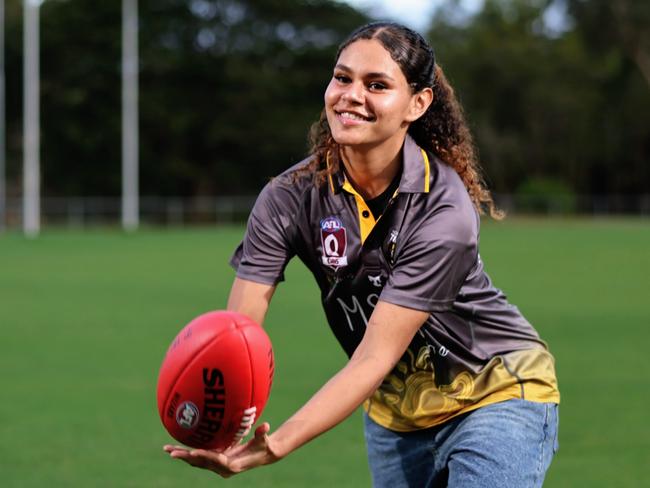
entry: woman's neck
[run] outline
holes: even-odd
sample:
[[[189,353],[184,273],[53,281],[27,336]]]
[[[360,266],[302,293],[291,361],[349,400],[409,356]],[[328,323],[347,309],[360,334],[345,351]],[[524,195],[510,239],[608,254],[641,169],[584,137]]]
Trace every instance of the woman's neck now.
[[[353,186],[365,200],[371,199],[381,194],[390,184],[399,172],[401,167],[401,152],[403,141],[398,140],[399,144],[393,143],[391,148],[383,145],[368,149],[351,146],[341,146],[341,155],[347,176]]]

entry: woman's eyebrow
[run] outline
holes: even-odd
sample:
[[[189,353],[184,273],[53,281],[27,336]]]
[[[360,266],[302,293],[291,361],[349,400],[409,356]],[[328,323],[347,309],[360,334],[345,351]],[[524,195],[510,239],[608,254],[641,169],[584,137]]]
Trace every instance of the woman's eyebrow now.
[[[364,76],[372,78],[384,78],[389,80],[394,81],[394,78],[384,72],[368,72],[370,73],[365,73],[365,75]],[[341,64],[337,64],[334,69],[340,69],[338,70],[349,72],[347,73],[352,73],[353,71],[351,68],[345,65]]]

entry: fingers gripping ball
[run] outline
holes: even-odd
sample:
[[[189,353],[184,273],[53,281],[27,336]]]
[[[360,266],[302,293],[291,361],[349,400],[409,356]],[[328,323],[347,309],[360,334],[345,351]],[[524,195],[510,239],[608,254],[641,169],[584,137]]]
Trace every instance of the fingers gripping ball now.
[[[170,435],[180,442],[191,447],[210,449],[224,449],[248,434],[256,419],[260,417],[270,393],[274,369],[274,363],[271,342],[263,329],[251,319],[241,314],[223,311],[214,311],[199,316],[182,329],[171,344],[163,361],[158,378],[157,395],[158,411],[163,424]]]

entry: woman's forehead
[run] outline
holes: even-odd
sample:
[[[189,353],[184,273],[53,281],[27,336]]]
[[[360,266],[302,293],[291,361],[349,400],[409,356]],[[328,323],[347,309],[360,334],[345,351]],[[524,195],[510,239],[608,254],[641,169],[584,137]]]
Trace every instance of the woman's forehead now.
[[[342,50],[336,62],[337,67],[360,74],[373,73],[385,73],[391,77],[395,78],[402,73],[400,67],[392,58],[390,54],[378,40],[372,39],[361,39],[351,43]]]

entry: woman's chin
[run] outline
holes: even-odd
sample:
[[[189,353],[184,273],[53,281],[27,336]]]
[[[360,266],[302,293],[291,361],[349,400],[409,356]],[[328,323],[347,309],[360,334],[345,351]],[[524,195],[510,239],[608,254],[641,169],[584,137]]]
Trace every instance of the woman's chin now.
[[[367,137],[363,137],[357,134],[333,134],[333,138],[336,143],[341,146],[361,146],[366,145],[370,142]]]

